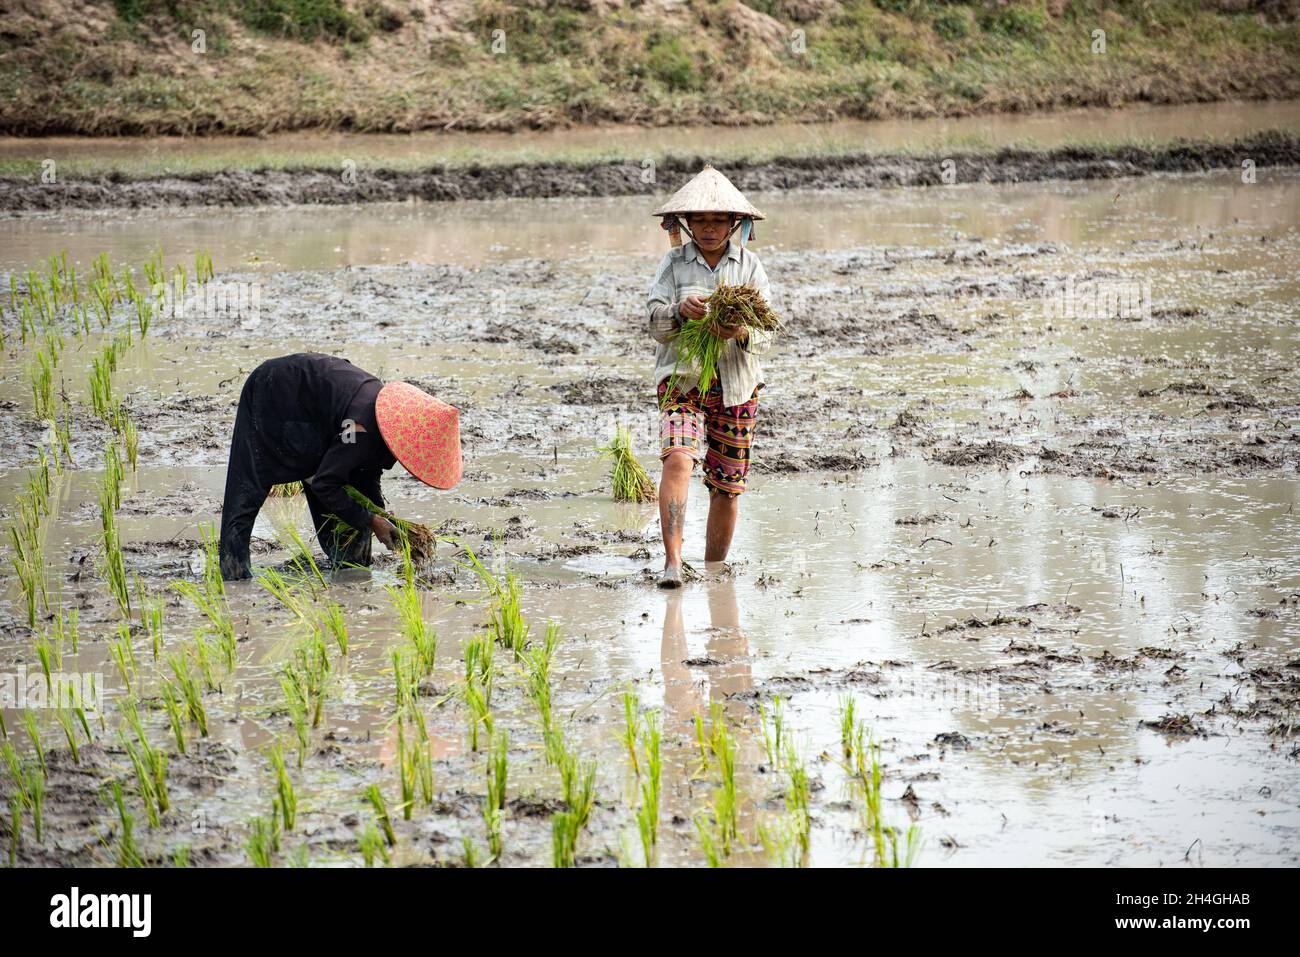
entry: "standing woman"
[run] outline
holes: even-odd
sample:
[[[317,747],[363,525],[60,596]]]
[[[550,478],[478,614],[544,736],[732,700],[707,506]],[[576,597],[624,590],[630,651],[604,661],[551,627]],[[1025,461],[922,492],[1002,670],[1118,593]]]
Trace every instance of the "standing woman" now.
[[[411,474],[432,487],[449,490],[460,481],[462,466],[457,410],[405,382],[385,383],[347,360],[319,353],[301,353],[267,360],[251,372],[242,389],[236,415],[223,502],[219,547],[221,574],[226,580],[252,578],[249,549],[254,520],[274,485],[301,481],[319,543],[334,566],[371,563],[371,533],[392,550],[397,546],[396,529],[387,519],[369,512],[349,497],[344,487],[350,485],[382,507],[381,473],[400,461]]]

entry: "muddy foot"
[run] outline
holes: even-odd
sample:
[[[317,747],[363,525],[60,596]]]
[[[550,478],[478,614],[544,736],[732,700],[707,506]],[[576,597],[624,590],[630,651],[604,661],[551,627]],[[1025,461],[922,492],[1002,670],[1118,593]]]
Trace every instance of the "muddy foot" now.
[[[683,582],[682,568],[680,564],[667,564],[663,570],[658,581],[658,586],[662,588],[677,588],[681,586]]]

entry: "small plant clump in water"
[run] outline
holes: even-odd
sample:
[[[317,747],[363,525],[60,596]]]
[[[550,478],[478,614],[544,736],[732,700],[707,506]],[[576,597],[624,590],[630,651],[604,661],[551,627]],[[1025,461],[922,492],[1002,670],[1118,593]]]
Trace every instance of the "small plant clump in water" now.
[[[626,426],[618,425],[613,439],[609,445],[598,448],[597,451],[611,459],[610,481],[614,500],[620,502],[652,502],[657,500],[657,487],[632,450],[630,431]]]

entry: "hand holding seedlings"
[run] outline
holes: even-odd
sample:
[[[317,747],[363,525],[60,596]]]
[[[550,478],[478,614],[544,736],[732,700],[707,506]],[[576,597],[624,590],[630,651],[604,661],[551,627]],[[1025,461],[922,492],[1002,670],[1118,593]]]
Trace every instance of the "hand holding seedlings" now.
[[[372,530],[381,543],[391,551],[398,550],[399,546],[397,537],[398,533],[395,525],[383,516],[377,515],[372,515],[371,520]]]
[[[702,319],[708,311],[707,298],[697,295],[689,295],[681,302],[680,313],[685,319]]]

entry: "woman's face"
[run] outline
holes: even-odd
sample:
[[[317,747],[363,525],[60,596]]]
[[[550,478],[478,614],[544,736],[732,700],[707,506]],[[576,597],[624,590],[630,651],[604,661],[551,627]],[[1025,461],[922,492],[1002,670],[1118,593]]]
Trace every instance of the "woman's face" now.
[[[695,238],[696,245],[706,252],[715,252],[724,247],[728,240],[733,222],[733,214],[722,212],[699,212],[686,215],[686,225]]]

